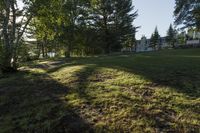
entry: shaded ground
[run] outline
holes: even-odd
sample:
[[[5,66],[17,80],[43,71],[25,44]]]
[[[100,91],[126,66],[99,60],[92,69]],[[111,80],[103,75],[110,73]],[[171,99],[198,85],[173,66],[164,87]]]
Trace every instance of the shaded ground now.
[[[8,75],[0,80],[0,132],[56,132],[137,132],[141,133],[148,132],[157,133],[161,132],[200,133],[200,49],[191,49],[189,50],[177,50],[163,51],[155,53],[148,53],[132,55],[113,56],[90,58],[74,58],[69,60],[51,61],[40,61],[28,63],[21,68],[21,71],[14,75]]]

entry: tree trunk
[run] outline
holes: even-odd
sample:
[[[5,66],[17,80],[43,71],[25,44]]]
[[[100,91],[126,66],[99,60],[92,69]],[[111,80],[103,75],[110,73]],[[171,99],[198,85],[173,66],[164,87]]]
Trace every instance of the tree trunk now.
[[[137,44],[136,42],[134,48],[135,52],[137,52]]]
[[[47,59],[48,55],[48,51],[47,44],[48,42],[47,37],[47,33],[44,38],[44,46],[45,56]]]
[[[45,55],[44,46],[44,42],[41,43],[42,52],[42,56],[44,59]]]
[[[13,0],[11,4],[12,15],[13,19],[12,17],[12,30],[11,35],[10,39],[11,37],[10,41],[12,42],[10,42],[12,53],[12,61],[11,63],[14,70],[17,70],[17,62],[18,58],[17,53],[18,45],[19,44],[15,43],[16,37],[16,14],[15,3]]]
[[[3,16],[3,28],[2,30],[4,43],[3,41],[3,54],[2,63],[0,67],[1,68],[3,72],[12,72],[17,70],[18,49],[18,48],[20,44],[21,37],[22,37],[24,32],[32,17],[32,14],[27,20],[27,21],[23,27],[19,27],[18,30],[18,32],[16,32],[17,28],[16,21],[16,16],[17,14],[15,6],[16,6],[15,0],[4,0],[5,7],[4,12],[5,12]]]
[[[110,42],[109,38],[110,40],[109,36],[109,32],[107,22],[107,16],[105,13],[103,17],[104,30],[104,34],[105,46],[105,52],[106,54],[110,54],[111,50],[111,46]]]
[[[12,52],[10,44],[10,40],[8,30],[9,25],[10,11],[10,4],[11,4],[9,0],[7,0],[5,3],[6,7],[5,12],[6,12],[4,17],[3,20],[4,21],[3,24],[3,38],[4,42],[3,47],[4,54],[3,55],[2,64],[1,66],[2,72],[9,72],[9,70],[13,71],[11,70],[12,68],[11,61],[12,57],[11,52]]]
[[[48,58],[48,50],[46,46],[45,49],[45,57]]]
[[[14,70],[17,70],[18,66],[17,62],[18,58],[16,55],[14,58],[13,56],[13,59],[12,66]]]
[[[71,49],[71,45],[70,43],[65,52],[65,56],[66,58],[70,58],[72,56],[70,55]]]
[[[107,53],[105,54],[110,54],[111,52],[111,44],[110,46],[109,42],[107,42],[105,52]]]
[[[65,55],[66,58],[70,58],[71,57],[72,45],[73,41],[74,43],[74,25],[72,25],[72,27],[70,37],[68,41],[68,45],[66,50]]]
[[[40,58],[40,54],[41,50],[40,46],[40,42],[37,41],[37,50],[38,48],[37,56],[38,60]]]

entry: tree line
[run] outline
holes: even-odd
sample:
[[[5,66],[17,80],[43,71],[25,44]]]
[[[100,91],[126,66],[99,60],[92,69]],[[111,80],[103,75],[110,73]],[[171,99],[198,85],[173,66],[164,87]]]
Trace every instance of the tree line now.
[[[181,31],[185,29],[192,30],[197,31],[195,32],[200,32],[200,0],[175,0],[175,7],[174,14],[175,18],[174,25],[176,26],[180,26],[180,29]],[[185,43],[186,36],[181,33],[179,34],[176,28],[175,29],[171,23],[168,30],[167,29],[166,42],[174,48],[175,47],[175,43],[179,43],[180,44]],[[159,49],[160,44],[160,36],[157,27],[156,27],[150,39],[151,45],[154,49]]]
[[[64,55],[69,58],[73,54],[80,55],[101,54],[103,53],[108,54],[112,52],[118,51],[129,41],[134,44],[136,28],[133,24],[134,19],[138,16],[137,11],[134,11],[134,7],[131,0],[47,0],[25,0],[19,5],[20,0],[4,0],[0,2],[0,16],[1,14],[0,25],[1,43],[0,47],[1,53],[0,57],[1,70],[5,71],[16,70],[20,59],[25,55],[20,55],[21,53],[25,54],[27,46],[24,45],[26,40],[35,40],[34,49],[38,56],[42,55],[43,57],[47,57],[47,52],[54,52],[58,55]]]
[[[178,37],[179,35],[177,31],[173,26],[171,23],[168,30],[167,29],[167,33],[165,39],[165,40],[168,44],[170,46],[173,48],[175,48],[175,43],[179,42],[178,41]],[[150,41],[150,45],[154,50],[158,50],[161,49],[161,45],[160,42],[161,44],[160,40],[161,42],[161,37],[158,31],[158,30],[157,26],[151,36]]]
[[[6,72],[18,70],[17,69],[21,61],[29,59],[31,54],[38,58],[40,56],[46,58],[49,52],[54,52],[58,56],[70,57],[72,55],[83,56],[83,55],[106,54],[119,51],[124,47],[133,47],[136,43],[135,35],[138,27],[134,26],[134,21],[137,17],[138,13],[134,8],[132,0],[22,0],[1,0],[0,3],[0,71]],[[186,27],[196,27],[199,31],[200,27],[200,15],[199,0],[175,0],[176,4],[174,13],[175,17],[175,24],[178,25],[180,24]],[[157,43],[156,39],[159,35],[156,29],[153,35],[152,34],[153,46]],[[169,41],[173,46],[173,38],[170,38],[173,34],[171,29],[169,31]]]

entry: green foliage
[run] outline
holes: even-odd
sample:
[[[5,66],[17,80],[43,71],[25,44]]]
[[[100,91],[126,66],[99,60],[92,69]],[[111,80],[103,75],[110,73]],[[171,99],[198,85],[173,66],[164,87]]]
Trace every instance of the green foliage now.
[[[152,47],[155,49],[153,50],[160,49],[160,37],[157,27],[156,27],[154,32],[151,36],[150,43],[151,43],[151,47]]]
[[[135,33],[135,29],[136,29],[132,24],[134,20],[137,16],[137,12],[130,13],[132,12],[134,8],[131,0],[117,0],[111,1],[101,0],[97,2],[96,2],[94,6],[93,5],[95,25],[100,31],[100,37],[102,41],[103,39],[104,44],[104,48],[106,53],[110,53],[112,51],[118,51],[122,48],[124,43],[129,39],[132,38],[134,39]]]
[[[23,40],[23,36],[28,26],[28,25],[32,18],[34,13],[33,13],[31,9],[29,11],[28,6],[29,0],[23,0],[22,2],[25,4],[23,8],[18,8],[19,1],[17,0],[9,0],[5,1],[1,1],[0,4],[0,18],[1,16],[0,23],[1,33],[1,37],[3,44],[3,48],[2,48],[4,52],[3,53],[2,64],[2,69],[6,72],[12,72],[17,70],[18,54],[18,50],[20,46],[20,41]]]
[[[39,58],[38,56],[38,52],[36,48],[35,48],[33,44],[27,44],[23,41],[22,40],[19,48],[18,51],[19,60],[18,58],[19,62],[24,62],[38,59]]]
[[[198,0],[175,0],[176,4],[174,13],[176,18],[175,19],[175,23],[179,25],[180,24],[184,24],[186,28],[187,27],[195,26],[199,31],[200,27],[200,1]]]
[[[108,0],[110,1],[102,0],[98,1],[84,0],[69,0],[65,1],[61,0],[23,0],[23,9],[17,9],[18,2],[15,0],[10,3],[7,0],[9,8],[5,11],[9,14],[4,13],[4,15],[7,15],[8,21],[6,24],[9,25],[11,21],[11,11],[15,15],[18,21],[14,21],[11,26],[4,26],[10,28],[4,31],[10,32],[3,36],[7,43],[5,44],[7,52],[4,53],[7,58],[6,63],[8,67],[12,67],[16,69],[16,63],[27,58],[28,58],[28,54],[31,47],[25,45],[20,43],[23,39],[25,34],[27,41],[28,39],[37,40],[33,43],[38,50],[39,51],[38,56],[42,54],[44,58],[47,58],[49,52],[55,52],[57,56],[64,52],[65,56],[68,57],[72,54],[83,55],[90,55],[114,52],[116,51],[120,51],[122,47],[129,45],[135,41],[135,36],[136,28],[133,24],[133,22],[137,16],[137,12],[134,12],[134,7],[131,0]],[[7,6],[1,6],[2,9],[0,14],[2,15],[2,11]],[[0,3],[2,5],[6,5],[5,1]],[[24,52],[24,56],[20,54]],[[14,59],[13,63],[10,62]]]
[[[171,23],[167,32],[166,41],[173,47],[175,47],[176,37],[176,33],[175,28],[174,30]]]
[[[184,34],[182,33],[178,34],[177,35],[177,42],[180,46],[180,44],[183,45],[186,43],[186,38]]]
[[[193,15],[195,19],[196,24],[195,22],[195,24],[197,29],[200,30],[200,2],[199,2],[194,9],[193,12],[194,15]]]
[[[114,51],[119,51],[128,40],[135,40],[135,28],[132,24],[133,20],[137,17],[137,12],[131,13],[133,11],[132,0],[121,1],[123,0],[107,1],[103,0],[99,1],[90,1],[72,0],[68,0],[70,1],[61,2],[60,8],[60,10],[53,10],[56,12],[52,14],[57,14],[57,18],[53,19],[55,21],[51,22],[46,16],[51,16],[52,11],[49,12],[43,9],[40,10],[39,14],[43,13],[44,10],[47,15],[45,15],[44,20],[36,21],[36,28],[38,22],[39,26],[41,24],[37,29],[39,30],[38,35],[44,37],[44,35],[48,39],[48,34],[52,35],[51,32],[57,34],[53,34],[53,39],[64,46],[65,56],[70,56],[70,53],[78,53],[78,55],[91,54],[97,54],[102,53],[102,50],[107,53]],[[59,23],[55,23],[56,20],[59,20]],[[42,30],[46,34],[42,34]],[[50,10],[47,5],[47,10]],[[58,7],[53,7],[56,9]],[[52,41],[47,41],[49,43]],[[50,30],[50,33],[47,32]]]

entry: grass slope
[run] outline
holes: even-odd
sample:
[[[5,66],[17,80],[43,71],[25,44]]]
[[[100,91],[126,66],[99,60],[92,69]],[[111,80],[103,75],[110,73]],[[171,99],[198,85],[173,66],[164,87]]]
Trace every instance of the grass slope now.
[[[147,132],[152,133],[161,132],[200,133],[200,49],[190,49],[188,50],[174,50],[151,53],[146,53],[131,55],[125,55],[84,58],[75,58],[63,61],[40,61],[28,63],[21,68],[21,71],[13,75],[8,75],[0,79],[0,133],[13,132],[19,133],[36,132],[51,132],[55,133],[72,132],[95,132],[99,133],[106,132],[126,132],[143,133]]]

